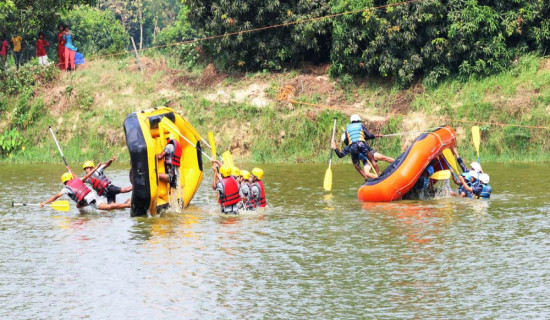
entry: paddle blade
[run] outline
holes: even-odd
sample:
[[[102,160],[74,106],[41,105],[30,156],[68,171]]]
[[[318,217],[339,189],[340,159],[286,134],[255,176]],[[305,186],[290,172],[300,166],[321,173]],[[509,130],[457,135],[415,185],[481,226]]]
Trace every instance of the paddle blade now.
[[[324,179],[324,184],[323,186],[326,191],[331,191],[332,187],[332,172],[330,167],[328,168],[327,168]]]
[[[208,136],[210,147],[211,145],[211,150],[213,159],[216,159],[216,153],[217,153],[214,136],[212,132],[208,132]]]
[[[456,160],[451,150],[449,149],[445,149],[443,152],[443,156],[444,156],[447,162],[455,173],[457,174],[461,173],[458,170],[458,168]]]
[[[472,136],[473,142],[479,159],[480,139],[480,130],[479,126],[473,126],[471,130],[472,130]],[[479,160],[478,158],[478,162]]]
[[[226,152],[222,153],[222,157],[224,161],[224,164],[226,164],[230,166],[230,167],[234,167],[234,165],[231,153],[229,152],[231,151],[224,151]]]
[[[451,174],[450,170],[441,170],[443,171],[438,171],[431,175],[430,178],[430,179],[439,180],[446,180],[450,179],[451,175]]]
[[[56,201],[51,204],[50,206],[55,210],[59,211],[68,212],[70,208],[69,201],[65,200],[59,200],[61,201]]]

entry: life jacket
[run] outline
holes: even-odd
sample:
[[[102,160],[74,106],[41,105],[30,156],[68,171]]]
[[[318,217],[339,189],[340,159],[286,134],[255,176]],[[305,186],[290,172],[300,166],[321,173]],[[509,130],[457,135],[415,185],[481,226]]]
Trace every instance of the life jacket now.
[[[173,155],[169,157],[167,157],[165,163],[173,165],[177,167],[180,167],[180,162],[181,158],[182,150],[180,143],[176,140],[170,140],[169,143],[173,144],[175,148],[175,151]]]
[[[112,182],[103,174],[102,174],[95,177],[92,175],[90,179],[90,182],[93,188],[97,193],[97,194],[101,196],[104,192],[107,187]]]
[[[346,126],[346,133],[348,141],[350,145],[353,143],[361,141],[366,141],[365,139],[363,129],[362,131],[363,125],[359,122],[355,122],[357,123],[352,123]]]
[[[260,198],[259,200],[255,199],[251,199],[252,205],[255,207],[264,207],[266,206],[265,189],[262,181],[260,180],[259,180],[255,182],[251,185],[258,187],[260,191]]]
[[[79,178],[72,178],[74,179],[68,181],[65,185],[70,191],[71,189],[71,194],[68,196],[78,204],[80,204],[84,199],[87,194],[91,192],[92,191],[88,188],[86,186]]]
[[[240,197],[238,184],[236,180],[231,176],[222,179],[222,183],[224,187],[224,194],[219,196],[218,202],[224,207],[236,204],[241,201],[241,197]]]
[[[489,185],[483,185],[482,184],[483,188],[480,195],[477,196],[477,198],[488,199],[490,198],[492,191],[492,187]]]

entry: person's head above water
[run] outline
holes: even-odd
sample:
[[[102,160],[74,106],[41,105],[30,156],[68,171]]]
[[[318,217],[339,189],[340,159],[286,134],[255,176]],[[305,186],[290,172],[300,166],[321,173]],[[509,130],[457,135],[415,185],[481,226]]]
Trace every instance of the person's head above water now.
[[[359,115],[355,114],[353,114],[350,118],[350,123],[361,122],[361,117]]]
[[[63,184],[67,184],[66,183],[74,178],[72,174],[68,172],[64,173],[61,177],[61,180]]]
[[[472,162],[470,166],[472,170],[477,172],[479,173],[483,172],[481,165],[477,162]]]
[[[87,172],[95,167],[95,163],[94,165],[93,161],[87,161],[85,162],[84,162],[83,166],[83,170]]]

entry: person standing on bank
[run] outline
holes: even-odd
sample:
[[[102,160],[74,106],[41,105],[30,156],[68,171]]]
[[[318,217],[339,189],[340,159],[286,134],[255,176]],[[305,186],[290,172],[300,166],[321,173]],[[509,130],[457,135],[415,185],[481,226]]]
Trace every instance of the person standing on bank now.
[[[64,56],[66,70],[74,70],[75,68],[75,54],[77,50],[77,49],[73,44],[74,36],[71,32],[69,28],[69,26],[65,26],[63,35],[63,39],[65,43],[64,46],[65,47]]]
[[[39,59],[39,64],[42,65],[47,65],[48,63],[47,55],[45,47],[50,47],[49,43],[43,38],[45,37],[43,32],[39,32],[37,41],[36,42],[36,53]]]
[[[59,68],[62,70],[66,70],[65,61],[65,42],[63,38],[64,32],[64,25],[60,23],[58,26],[57,43],[58,41],[57,53],[59,64]]]
[[[20,36],[15,36],[11,38],[11,40],[13,47],[14,56],[16,68],[18,71],[20,64],[21,66],[22,48],[22,37]]]

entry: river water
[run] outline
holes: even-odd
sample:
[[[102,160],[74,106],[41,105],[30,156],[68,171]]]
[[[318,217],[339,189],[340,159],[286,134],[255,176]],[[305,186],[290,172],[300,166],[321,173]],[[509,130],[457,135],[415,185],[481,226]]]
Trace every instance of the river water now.
[[[359,319],[432,318],[443,319],[508,318],[529,319],[550,317],[550,197],[548,191],[549,165],[493,164],[483,166],[491,174],[494,193],[490,201],[451,198],[423,201],[401,201],[392,203],[362,204],[357,201],[356,192],[361,181],[351,164],[333,166],[333,191],[328,196],[321,188],[326,165],[272,165],[264,167],[269,208],[263,212],[226,218],[219,214],[211,186],[210,170],[190,208],[184,213],[152,218],[130,218],[129,211],[81,214],[72,206],[70,213],[62,213],[46,208],[10,208],[11,201],[41,202],[61,189],[60,178],[64,167],[50,165],[0,166],[0,319]],[[127,168],[119,167],[106,170],[118,186],[128,185]]]

